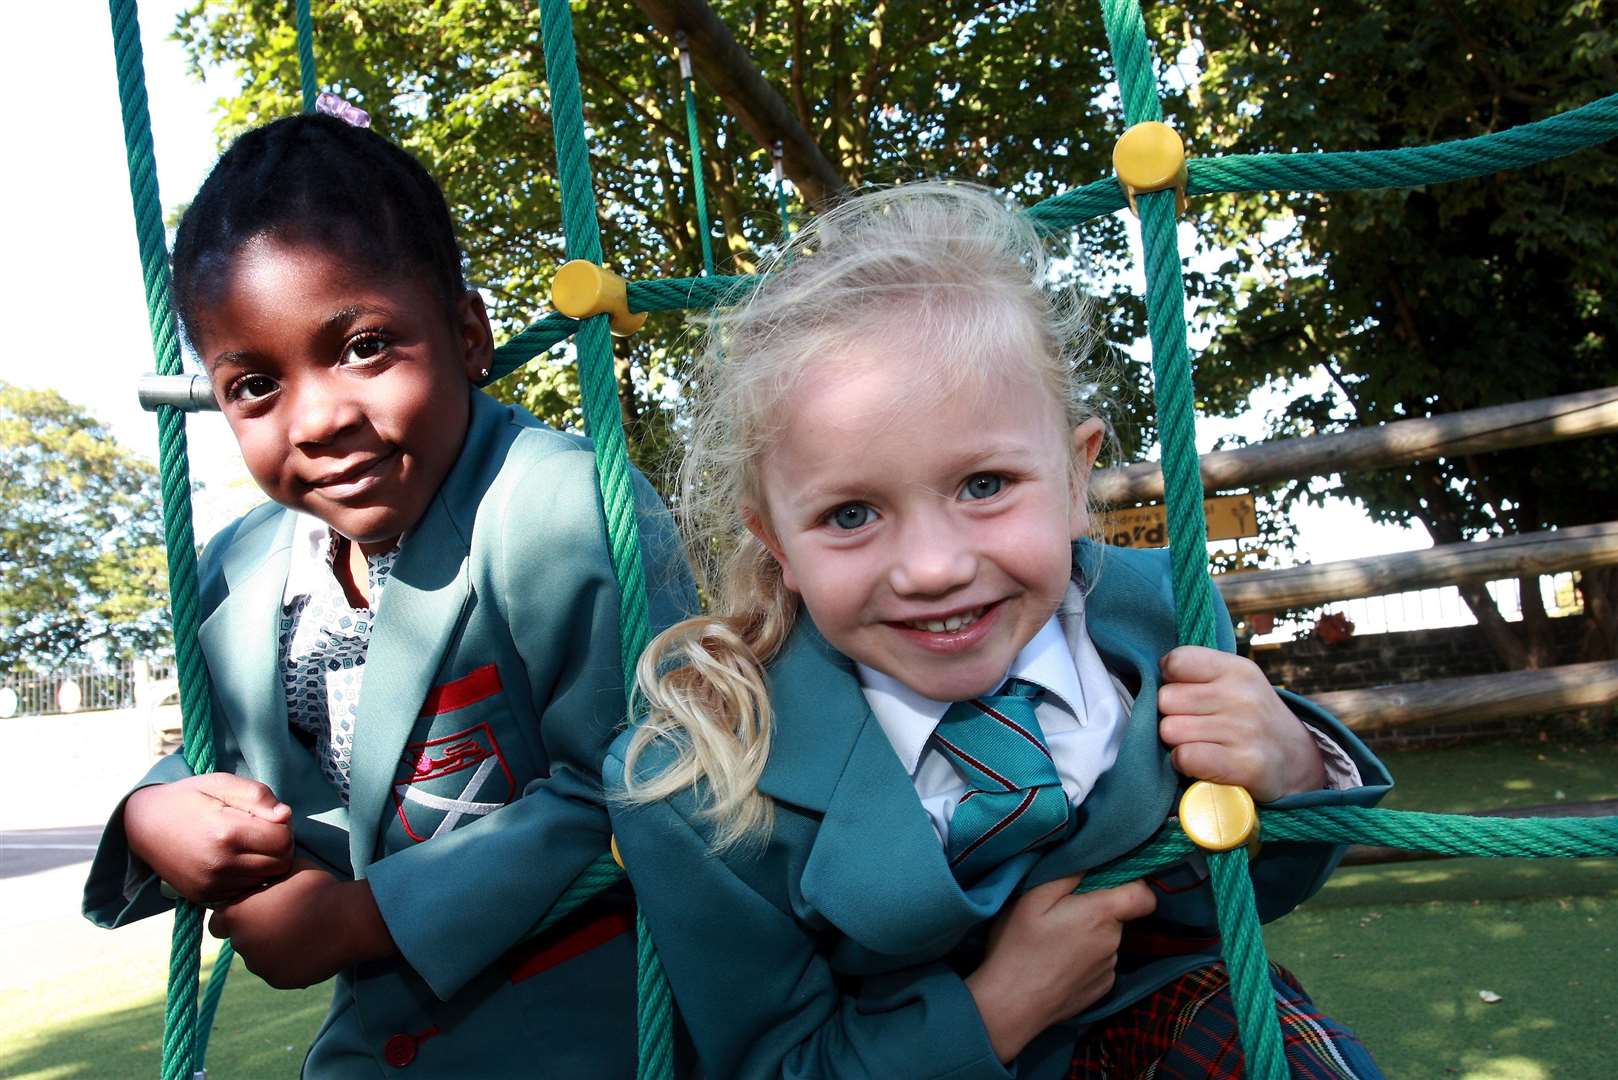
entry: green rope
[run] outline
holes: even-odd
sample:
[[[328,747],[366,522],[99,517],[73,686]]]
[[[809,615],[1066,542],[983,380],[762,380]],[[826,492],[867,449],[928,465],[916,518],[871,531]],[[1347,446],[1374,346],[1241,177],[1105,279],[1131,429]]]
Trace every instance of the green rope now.
[[[1553,160],[1618,137],[1618,93],[1547,118],[1494,133],[1427,146],[1371,151],[1241,155],[1189,159],[1187,195],[1263,191],[1321,192],[1352,189],[1407,188],[1476,177]],[[1041,201],[1025,211],[1043,229],[1056,232],[1120,210],[1127,203],[1114,178],[1106,178]]]
[[[631,312],[661,312],[708,308],[733,303],[758,280],[756,275],[717,276],[634,281],[627,283],[627,306]],[[578,321],[557,313],[551,313],[537,321],[494,350],[494,362],[488,382],[493,382],[516,370],[535,356],[572,335],[578,327]]]
[[[207,982],[197,1017],[197,1031],[194,1055],[196,1072],[206,1073],[207,1053],[215,1016],[229,976],[235,953],[231,942],[227,939],[221,944]]]
[[[158,410],[160,473],[173,626],[180,691],[185,758],[195,774],[209,772],[215,767],[209,678],[196,635],[200,624],[197,573],[183,412],[167,407]],[[155,359],[160,374],[178,375],[182,368],[176,320],[170,302],[166,242],[157,185],[136,0],[110,0],[109,8],[136,231]],[[183,901],[176,906],[165,1014],[162,1066],[163,1080],[189,1080],[194,1070],[202,917],[198,906]]]
[[[1206,551],[1206,533],[1200,467],[1194,432],[1195,403],[1184,317],[1184,286],[1177,240],[1176,192],[1161,191],[1138,197],[1148,292],[1147,304],[1170,549],[1171,569],[1179,642],[1213,648],[1217,643],[1216,617]],[[1224,957],[1229,974],[1247,1072],[1264,1080],[1281,1080],[1287,1070],[1245,851],[1229,851],[1209,855]],[[1114,58],[1128,125],[1161,118],[1146,31],[1137,0],[1101,0],[1106,27]]]
[[[1541,858],[1618,856],[1618,818],[1505,818],[1386,810],[1358,807],[1327,807],[1260,813],[1263,840],[1366,844],[1460,856]]]
[[[637,909],[636,921],[637,941],[637,1013],[640,1032],[640,1057],[637,1073],[640,1080],[673,1077],[673,1012],[672,993],[643,912]]]
[[[772,148],[773,177],[779,217],[780,236],[783,244],[791,239],[792,231],[785,182],[784,159],[784,150],[781,142],[777,139]]]
[[[296,35],[302,103],[302,112],[315,112],[318,89],[313,46],[313,26],[309,0],[296,0],[295,16],[296,24]]]
[[[536,934],[545,931],[594,897],[624,879],[624,872],[607,852],[603,852],[596,860],[579,873],[563,893],[552,905],[535,929]]]
[[[613,564],[620,591],[620,649],[626,698],[631,694],[636,661],[648,640],[647,604],[632,483],[622,422],[607,316],[584,319],[576,334],[586,426],[595,444],[597,466]],[[541,30],[546,72],[551,91],[552,118],[568,258],[601,263],[602,255],[593,184],[589,165],[570,9],[566,0],[540,0]],[[672,1029],[666,1010],[659,1016],[653,999],[643,998],[639,1005],[639,1075],[650,1080],[672,1075]],[[649,940],[642,935],[644,950],[651,951]],[[656,978],[663,977],[653,957]]]
[[[690,57],[682,34],[677,42],[691,155],[693,187],[701,248],[705,273],[711,277],[715,272],[715,268],[705,190],[705,180],[696,102],[694,77],[690,73]]]

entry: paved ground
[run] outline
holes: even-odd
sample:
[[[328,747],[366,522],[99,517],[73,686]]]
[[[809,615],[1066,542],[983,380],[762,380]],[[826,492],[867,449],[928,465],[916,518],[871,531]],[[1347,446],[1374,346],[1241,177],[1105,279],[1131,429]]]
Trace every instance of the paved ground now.
[[[0,771],[0,957],[0,991],[39,988],[43,983],[86,974],[86,969],[114,972],[154,963],[160,973],[166,961],[171,920],[155,919],[111,933],[94,927],[80,914],[80,896],[87,868],[104,820],[150,763],[144,721],[133,711],[61,717],[0,719],[0,743],[17,752],[29,747],[25,765]]]

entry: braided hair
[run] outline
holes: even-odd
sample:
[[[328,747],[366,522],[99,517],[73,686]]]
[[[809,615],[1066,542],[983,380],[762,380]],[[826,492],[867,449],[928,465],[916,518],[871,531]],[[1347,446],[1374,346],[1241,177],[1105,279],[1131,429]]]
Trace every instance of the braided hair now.
[[[405,273],[423,274],[450,312],[466,290],[462,255],[442,191],[415,157],[376,133],[322,114],[303,114],[277,120],[243,134],[218,161],[180,221],[172,261],[172,289],[182,326],[194,345],[198,322],[226,279],[233,259],[247,242],[262,235],[286,243],[312,243],[360,267],[394,276]]]

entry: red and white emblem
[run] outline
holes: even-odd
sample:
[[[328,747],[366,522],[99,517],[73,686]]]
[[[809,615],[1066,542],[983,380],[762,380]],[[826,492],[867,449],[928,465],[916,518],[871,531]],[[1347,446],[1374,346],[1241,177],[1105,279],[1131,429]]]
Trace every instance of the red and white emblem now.
[[[419,842],[450,831],[465,819],[483,816],[508,803],[515,791],[515,783],[489,724],[481,723],[462,732],[406,746],[393,790],[399,818],[408,836]]]

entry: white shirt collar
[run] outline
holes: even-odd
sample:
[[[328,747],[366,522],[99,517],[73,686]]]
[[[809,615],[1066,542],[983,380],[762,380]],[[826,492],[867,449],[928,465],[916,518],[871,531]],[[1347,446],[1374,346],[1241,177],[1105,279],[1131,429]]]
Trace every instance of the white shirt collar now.
[[[1077,668],[1068,644],[1071,634],[1082,633],[1084,613],[1082,591],[1071,585],[1057,616],[1052,616],[1015,658],[1005,677],[1015,677],[1040,685],[1047,693],[1042,701],[1063,708],[1084,724],[1083,694]],[[873,713],[909,774],[914,775],[929,739],[952,702],[940,702],[917,693],[893,677],[862,664],[856,663],[857,676]]]
[[[316,595],[324,580],[332,578],[330,555],[332,536],[330,527],[318,517],[295,510],[289,569],[282,600],[283,607],[289,606],[299,597]]]

